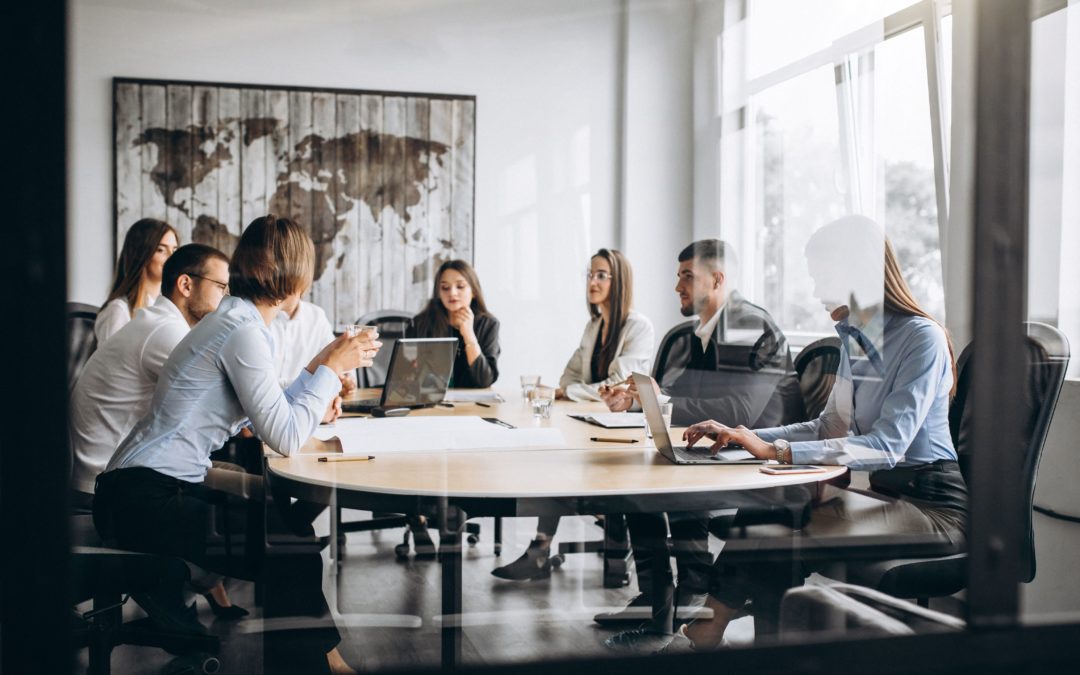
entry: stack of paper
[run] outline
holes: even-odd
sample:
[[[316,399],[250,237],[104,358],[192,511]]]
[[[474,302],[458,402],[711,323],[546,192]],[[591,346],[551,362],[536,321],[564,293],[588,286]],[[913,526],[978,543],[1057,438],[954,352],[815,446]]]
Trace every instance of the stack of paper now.
[[[480,450],[515,449],[566,448],[566,443],[561,431],[555,428],[537,428],[515,429],[494,424],[479,417],[443,417],[434,416],[409,418],[340,418],[334,425],[319,427],[314,436],[321,440],[340,439],[345,454],[367,454],[395,452],[476,451]]]

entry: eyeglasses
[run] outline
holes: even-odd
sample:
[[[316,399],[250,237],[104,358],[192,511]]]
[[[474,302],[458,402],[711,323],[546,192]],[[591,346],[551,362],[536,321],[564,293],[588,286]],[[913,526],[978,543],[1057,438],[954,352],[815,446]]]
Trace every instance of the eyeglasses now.
[[[592,271],[586,273],[586,279],[589,281],[596,280],[602,282],[609,281],[612,277],[611,273],[604,271],[590,272]]]
[[[222,291],[224,295],[229,295],[229,285],[202,275],[194,274],[188,274],[188,276],[202,279],[208,281],[213,284],[219,287]]]

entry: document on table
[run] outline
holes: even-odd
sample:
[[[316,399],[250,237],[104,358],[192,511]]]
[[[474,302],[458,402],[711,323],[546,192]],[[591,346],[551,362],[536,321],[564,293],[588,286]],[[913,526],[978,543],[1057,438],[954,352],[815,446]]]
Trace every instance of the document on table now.
[[[643,413],[636,413],[626,412],[612,413],[573,414],[569,416],[579,420],[605,428],[611,429],[628,428],[643,428],[644,422],[644,417]]]
[[[487,390],[455,389],[448,389],[444,397],[444,401],[449,402],[503,402],[504,399],[495,391]]]
[[[333,426],[320,426],[314,436],[321,440],[340,439],[345,454],[374,454],[392,452],[474,451],[504,449],[554,449],[566,447],[566,442],[560,430],[555,428],[507,428],[484,420],[479,417],[431,417],[368,418],[339,418]]]

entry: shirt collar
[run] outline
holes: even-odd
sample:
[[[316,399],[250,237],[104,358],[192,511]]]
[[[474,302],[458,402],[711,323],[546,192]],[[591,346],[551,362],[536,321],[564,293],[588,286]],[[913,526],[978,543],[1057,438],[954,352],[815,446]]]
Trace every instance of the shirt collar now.
[[[157,297],[152,306],[166,313],[174,315],[182,320],[186,323],[186,319],[177,306],[168,298],[163,294]]]

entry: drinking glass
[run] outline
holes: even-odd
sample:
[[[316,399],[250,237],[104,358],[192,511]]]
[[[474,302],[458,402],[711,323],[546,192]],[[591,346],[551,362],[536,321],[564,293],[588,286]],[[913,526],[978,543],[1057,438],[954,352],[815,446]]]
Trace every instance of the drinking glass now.
[[[533,389],[539,385],[541,377],[538,375],[521,375],[520,380],[522,392],[522,399],[526,401],[530,400],[530,394]]]
[[[549,419],[554,398],[554,388],[547,386],[534,386],[529,394],[529,399],[531,403],[534,418],[541,419]]]

